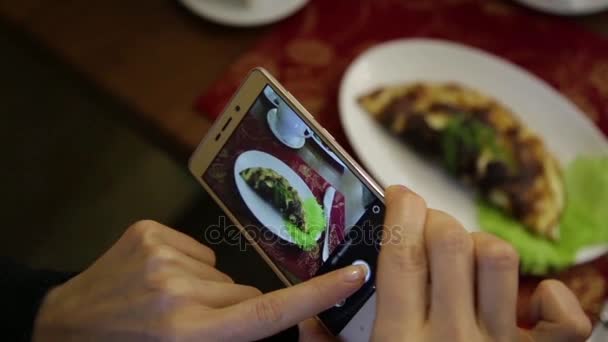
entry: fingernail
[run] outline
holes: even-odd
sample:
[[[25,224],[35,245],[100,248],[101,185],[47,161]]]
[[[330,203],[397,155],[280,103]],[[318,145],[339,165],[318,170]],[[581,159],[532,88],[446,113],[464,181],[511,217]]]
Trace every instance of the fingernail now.
[[[387,200],[388,200],[395,195],[400,193],[407,192],[410,190],[406,187],[402,185],[391,185],[393,186],[389,186],[385,191],[385,196]]]
[[[344,269],[344,279],[348,282],[361,282],[366,276],[366,268],[363,266],[358,265],[356,266],[350,266]]]

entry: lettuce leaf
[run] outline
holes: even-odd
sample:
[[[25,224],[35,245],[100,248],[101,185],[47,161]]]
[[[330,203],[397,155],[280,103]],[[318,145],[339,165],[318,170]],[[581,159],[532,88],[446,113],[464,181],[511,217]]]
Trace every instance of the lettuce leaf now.
[[[570,164],[565,171],[564,178],[567,197],[566,206],[560,221],[560,237],[558,241],[550,241],[539,237],[529,232],[522,224],[483,200],[477,201],[478,217],[481,228],[502,238],[512,243],[520,254],[522,273],[541,275],[560,270],[571,265],[575,260],[576,254],[581,248],[597,244],[608,243],[608,157],[580,157]]]
[[[326,223],[323,208],[318,203],[314,197],[312,197],[303,201],[303,208],[305,220],[308,230],[308,232],[304,232],[299,229],[292,223],[286,220],[285,225],[288,232],[293,239],[296,245],[306,251],[312,250],[317,244],[317,237],[325,228]]]

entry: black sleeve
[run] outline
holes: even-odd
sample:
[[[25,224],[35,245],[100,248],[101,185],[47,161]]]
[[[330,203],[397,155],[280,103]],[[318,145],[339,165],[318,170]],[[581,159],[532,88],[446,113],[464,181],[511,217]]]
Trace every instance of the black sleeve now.
[[[34,322],[40,305],[46,294],[50,289],[65,282],[75,274],[71,273],[64,273],[42,270],[33,270],[13,262],[9,260],[0,258],[0,301],[3,305],[2,310],[5,313],[1,323],[4,327],[2,340],[7,341],[30,341]]]

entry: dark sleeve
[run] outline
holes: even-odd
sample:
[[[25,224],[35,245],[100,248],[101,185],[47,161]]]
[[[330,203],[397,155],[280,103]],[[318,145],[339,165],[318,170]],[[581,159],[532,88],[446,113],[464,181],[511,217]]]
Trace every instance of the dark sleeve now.
[[[2,310],[5,314],[1,324],[4,327],[2,341],[30,341],[34,322],[40,305],[46,294],[50,289],[65,282],[75,274],[71,273],[65,273],[42,270],[33,270],[13,262],[10,260],[0,258],[0,301],[3,305]]]

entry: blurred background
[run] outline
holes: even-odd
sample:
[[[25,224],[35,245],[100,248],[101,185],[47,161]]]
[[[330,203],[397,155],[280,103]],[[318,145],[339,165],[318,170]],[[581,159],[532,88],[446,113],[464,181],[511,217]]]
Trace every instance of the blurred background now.
[[[87,3],[27,1],[0,1],[0,75],[3,122],[0,126],[2,164],[0,185],[2,189],[0,256],[9,257],[33,267],[72,271],[82,270],[114,243],[131,223],[141,219],[153,219],[181,230],[202,241],[202,227],[216,222],[221,212],[205,193],[187,169],[187,159],[211,122],[195,112],[193,104],[198,94],[241,50],[245,49],[261,30],[238,30],[211,23],[192,14],[176,1],[99,1]],[[267,290],[279,287],[280,283],[253,251],[244,253],[227,246],[216,246],[221,267],[243,281]],[[260,277],[251,276],[253,271],[267,275]]]
[[[608,89],[608,76],[598,79],[597,91],[591,93],[554,83],[544,62],[538,63],[538,52],[519,51],[516,38],[508,45],[500,45],[513,30],[513,37],[523,37],[528,28],[511,25],[523,17],[537,37],[555,32],[554,39],[564,46],[529,40],[524,47],[542,46],[547,51],[546,62],[556,58],[551,49],[576,54],[578,37],[589,45],[589,52],[608,65],[606,45],[608,34],[608,1],[556,1],[398,0],[366,1],[335,1],[336,6],[308,0],[102,0],[80,1],[0,0],[0,99],[3,120],[0,126],[0,186],[2,190],[0,254],[35,267],[74,271],[84,269],[105,250],[137,219],[154,219],[185,232],[203,242],[203,228],[216,222],[221,212],[187,170],[187,160],[234,88],[250,68],[261,64],[274,73],[341,142],[348,143],[337,118],[337,90],[345,69],[362,51],[387,39],[425,36],[460,41],[499,54],[544,77],[601,126],[606,122],[602,89]],[[237,280],[268,290],[281,285],[252,249],[244,253],[231,246],[215,246],[220,268]],[[347,34],[347,27],[376,27],[379,14],[388,11],[405,15],[407,20],[386,23],[373,38]],[[558,82],[568,83],[579,71],[566,68]],[[478,20],[498,26],[488,31],[467,24]],[[325,31],[333,33],[332,42],[316,43]],[[600,294],[593,298],[596,306],[607,293],[605,280]],[[328,26],[327,15],[341,18]],[[450,30],[450,21],[466,23]]]

